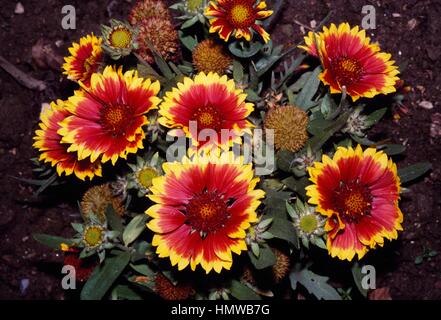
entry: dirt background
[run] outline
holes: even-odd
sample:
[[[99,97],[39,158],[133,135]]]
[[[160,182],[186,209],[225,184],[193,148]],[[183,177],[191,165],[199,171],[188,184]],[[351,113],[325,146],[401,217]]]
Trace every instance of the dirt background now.
[[[43,92],[32,91],[23,87],[0,68],[0,299],[69,299],[60,287],[60,256],[32,240],[31,234],[37,232],[65,235],[71,235],[69,223],[79,219],[74,203],[68,201],[65,194],[54,194],[35,200],[30,187],[11,178],[10,176],[32,178],[31,158],[37,155],[30,145],[42,103],[69,96],[72,88],[58,70],[37,67],[32,60],[31,48],[40,39],[45,39],[54,45],[58,44],[58,53],[66,55],[71,42],[92,31],[99,34],[99,23],[107,23],[110,17],[119,18],[125,16],[131,6],[131,0],[59,1],[21,0],[25,13],[15,14],[16,1],[2,0],[0,7],[0,54],[22,70],[47,83],[49,87]],[[330,21],[335,23],[347,21],[353,25],[361,23],[363,5],[371,4],[376,7],[377,28],[368,32],[388,52],[392,53],[400,66],[407,66],[401,77],[412,90],[406,94],[402,110],[395,109],[401,116],[400,120],[393,119],[393,113],[373,130],[373,139],[390,138],[395,143],[405,144],[408,150],[405,157],[397,158],[399,167],[419,161],[431,161],[434,167],[431,174],[410,187],[410,192],[404,195],[401,206],[405,216],[403,232],[398,240],[368,256],[366,262],[377,266],[377,287],[389,288],[392,299],[441,299],[441,254],[415,265],[415,258],[427,250],[435,250],[441,253],[440,197],[441,187],[441,144],[440,65],[441,45],[439,38],[441,31],[441,1],[428,1],[414,0],[396,1],[338,0],[334,1],[304,0],[285,0],[285,7],[272,31],[273,39],[279,43],[296,43],[302,39],[302,24],[309,26],[313,20],[317,23],[333,10]],[[76,7],[77,30],[62,30],[61,25],[61,9],[67,3]],[[421,101],[431,101],[433,108],[429,109],[421,107]],[[339,268],[342,264],[332,261],[329,268]],[[80,196],[83,186],[75,192]]]

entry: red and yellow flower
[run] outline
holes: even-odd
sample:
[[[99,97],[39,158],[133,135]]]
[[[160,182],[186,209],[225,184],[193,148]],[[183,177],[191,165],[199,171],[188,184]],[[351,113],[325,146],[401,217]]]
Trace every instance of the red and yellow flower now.
[[[91,179],[96,175],[101,177],[101,166],[99,162],[92,162],[88,159],[79,161],[75,153],[68,152],[69,144],[61,143],[62,136],[57,133],[60,128],[60,123],[71,114],[68,111],[65,107],[65,102],[58,100],[56,103],[52,102],[50,106],[42,111],[41,118],[39,125],[40,129],[36,130],[35,142],[33,146],[38,149],[41,153],[39,160],[49,163],[53,166],[56,166],[56,171],[60,176],[64,173],[69,176],[73,173],[79,178],[83,180],[87,177]]]
[[[327,240],[328,251],[332,257],[337,257],[342,260],[352,260],[356,254],[360,260],[368,250],[374,248],[378,245],[383,246],[385,238],[391,240],[397,238],[397,232],[402,230],[403,215],[398,205],[400,197],[400,180],[397,174],[396,165],[388,158],[386,154],[373,148],[369,148],[363,151],[359,144],[356,149],[339,147],[332,159],[324,155],[321,162],[316,162],[309,170],[310,180],[314,183],[306,188],[310,203],[318,206],[316,210],[327,218],[325,229],[328,235]]]
[[[326,85],[330,86],[331,93],[342,93],[344,88],[349,96],[355,101],[362,97],[366,97],[371,98],[379,94],[388,94],[396,91],[395,84],[400,79],[396,76],[399,74],[398,68],[393,61],[390,54],[381,52],[378,44],[370,42],[370,38],[366,36],[365,30],[359,30],[358,26],[351,29],[348,23],[343,23],[338,26],[331,24],[330,28],[324,27],[322,32],[316,33],[310,32],[305,39],[305,46],[299,46],[309,53],[320,58],[324,69],[320,76],[321,81]]]
[[[162,117],[158,120],[160,124],[169,128],[175,128],[179,130],[172,130],[169,134],[176,135],[184,134],[191,139],[193,146],[201,149],[211,148],[219,146],[227,150],[234,143],[241,143],[241,136],[246,133],[251,134],[252,124],[246,119],[254,109],[253,104],[244,102],[247,96],[242,90],[235,87],[234,79],[229,81],[227,77],[212,73],[205,74],[201,72],[193,80],[187,77],[171,91],[167,92],[160,107],[159,113]],[[202,129],[212,129],[217,137],[199,137]],[[190,130],[193,123],[197,125],[197,130]]]
[[[57,132],[63,136],[62,142],[70,143],[69,152],[77,152],[78,159],[82,160],[90,157],[90,161],[94,162],[99,158],[103,164],[110,159],[114,165],[119,157],[126,159],[128,153],[136,153],[139,148],[143,148],[142,142],[145,137],[143,126],[149,123],[145,113],[156,108],[160,100],[157,96],[161,86],[158,81],[154,82],[138,77],[137,72],[132,70],[122,73],[122,67],[117,70],[113,67],[107,66],[102,74],[94,74],[91,79],[90,87],[80,91],[76,91],[74,96],[70,97],[65,107],[73,114],[60,123],[62,128]]]
[[[63,65],[64,72],[63,73],[67,75],[70,80],[83,82],[87,86],[89,85],[92,74],[98,71],[103,61],[103,50],[101,46],[103,39],[96,37],[93,33],[81,38],[79,43],[73,43],[71,47],[68,49],[71,55],[64,58],[65,62]]]
[[[273,11],[271,10],[265,10],[267,6],[265,1],[247,0],[218,0],[210,2],[205,11],[205,15],[209,17],[210,27],[210,33],[218,33],[221,39],[228,41],[232,34],[238,39],[243,38],[250,42],[252,36],[253,30],[262,36],[262,37],[266,44],[270,39],[269,34],[260,26],[260,21],[272,15]]]
[[[163,168],[166,175],[153,179],[152,194],[147,196],[156,203],[145,212],[153,218],[147,225],[155,234],[152,241],[152,245],[157,247],[156,251],[161,258],[169,257],[171,264],[181,270],[190,265],[193,272],[198,264],[208,273],[213,269],[219,273],[223,268],[230,269],[233,261],[232,252],[238,254],[247,249],[245,241],[246,231],[252,223],[257,221],[256,210],[265,192],[254,188],[259,180],[253,177],[252,164],[243,164],[243,158],[234,158],[233,153],[229,152],[221,155],[204,155],[190,159],[185,157],[182,162],[164,163]]]

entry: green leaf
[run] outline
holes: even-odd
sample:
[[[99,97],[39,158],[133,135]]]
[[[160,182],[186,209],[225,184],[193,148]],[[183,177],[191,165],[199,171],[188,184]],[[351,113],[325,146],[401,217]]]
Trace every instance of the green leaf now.
[[[313,97],[315,96],[320,84],[320,80],[318,76],[322,70],[320,66],[313,71],[308,79],[305,84],[305,85],[297,96],[296,101],[296,105],[304,110],[308,110],[317,103],[313,101]]]
[[[398,174],[400,178],[402,184],[407,183],[416,179],[422,176],[432,169],[432,164],[428,162],[421,162],[398,170]]]
[[[285,219],[287,218],[287,215],[285,203],[291,196],[291,192],[283,191],[277,191],[269,189],[264,191],[266,191],[266,197],[264,201],[266,205],[267,214],[266,215],[267,218],[275,217]]]
[[[255,257],[258,258],[259,258],[260,252],[260,248],[258,243],[254,242],[252,242],[251,245],[251,250]]]
[[[137,70],[140,76],[144,78],[152,78],[161,81],[165,81],[165,79],[158,74],[155,69],[152,68],[147,62],[143,61],[141,57],[136,54],[135,55],[141,63],[137,63]]]
[[[128,286],[126,285],[118,285],[113,289],[112,294],[113,297],[118,300],[142,300],[142,297],[134,290]]]
[[[163,58],[158,52],[150,41],[146,38],[145,37],[145,41],[149,48],[154,58],[156,64],[166,79],[171,80],[175,77],[175,75],[172,71],[167,63]]]
[[[368,126],[372,126],[382,119],[386,112],[387,112],[387,108],[382,108],[373,112],[368,116],[367,117],[366,123]]]
[[[370,146],[374,144],[376,143],[370,140],[366,137],[359,137],[353,134],[350,134],[351,138],[357,143],[366,146]]]
[[[120,275],[128,264],[130,260],[130,252],[121,252],[121,253],[113,257],[106,259],[102,265],[95,269],[93,273],[89,279],[85,284],[81,292],[80,296],[82,300],[99,300],[104,296]]]
[[[250,89],[246,89],[245,92],[247,95],[247,96],[246,100],[250,102],[257,102],[261,100],[261,99],[258,94],[254,91]]]
[[[261,300],[261,297],[255,293],[252,289],[247,286],[236,280],[231,281],[231,287],[229,288],[232,296],[237,299],[240,300]]]
[[[272,250],[266,245],[260,248],[259,249],[259,255],[257,258],[254,254],[254,253],[249,251],[248,254],[250,258],[250,260],[254,267],[259,270],[267,268],[273,266],[276,262],[276,257]]]
[[[355,262],[352,267],[351,270],[354,281],[360,293],[365,297],[367,297],[368,290],[364,289],[361,284],[362,284],[362,280],[364,276],[361,271],[362,267],[358,262]]]
[[[385,152],[388,156],[391,156],[401,154],[406,151],[406,147],[400,144],[386,144],[388,145],[384,145],[379,148],[380,149]]]
[[[107,221],[111,229],[112,230],[120,232],[122,235],[124,227],[125,226],[123,226],[121,218],[116,212],[112,205],[109,205],[106,210],[105,212]]]
[[[308,125],[308,132],[313,135],[315,136],[320,134],[325,131],[333,124],[333,121],[324,119],[325,118],[316,118],[318,119],[311,120]]]
[[[277,165],[278,169],[282,170],[282,171],[291,173],[292,165],[293,162],[296,156],[296,154],[292,152],[286,150],[282,150],[278,152],[276,156],[277,160]]]
[[[274,53],[266,57],[264,57],[257,62],[256,65],[257,73],[259,78],[261,77],[276,64],[277,60],[278,62],[282,56]]]
[[[233,77],[236,82],[236,83],[240,83],[243,81],[244,75],[244,69],[242,65],[238,60],[234,60],[233,63]]]
[[[327,93],[323,98],[321,101],[320,106],[320,111],[325,118],[325,119],[330,120],[331,120],[337,116],[340,110],[338,108],[334,100],[332,99],[331,94]]]
[[[246,43],[239,41],[234,41],[229,45],[229,49],[232,54],[240,58],[249,58],[255,55],[260,51],[262,47],[262,43],[260,42],[252,42]]]
[[[303,88],[310,77],[312,73],[312,71],[308,71],[304,73],[297,79],[298,80],[288,87],[293,92],[297,93],[301,91],[302,87]]]
[[[288,221],[284,219],[276,218],[274,218],[274,219],[269,230],[267,231],[269,232],[276,238],[281,239],[287,241],[293,245],[297,248],[299,248],[298,236],[294,227],[293,224]],[[285,209],[286,207],[286,201],[285,204]]]
[[[130,263],[130,267],[140,274],[141,274],[150,278],[154,278],[156,274],[148,265],[144,264],[139,265],[131,264]]]
[[[190,19],[186,21],[181,25],[181,29],[185,29],[188,28],[192,26],[199,21],[197,14],[196,16],[195,16]]]
[[[320,276],[305,268],[299,271],[293,271],[290,275],[290,279],[292,288],[294,291],[297,287],[297,283],[299,283],[307,289],[309,293],[314,295],[317,299],[330,300],[341,300],[341,296],[338,294],[337,290],[328,284],[327,282],[329,278],[328,277]]]
[[[146,227],[147,215],[145,214],[140,214],[136,216],[135,216],[126,227],[123,233],[123,241],[126,246],[127,246],[131,243],[144,231]]]
[[[83,231],[83,224],[79,223],[71,223],[72,228],[77,232],[81,234]]]
[[[181,31],[179,31],[179,36],[182,43],[189,51],[193,51],[195,47],[196,47],[198,43],[197,38],[191,35],[186,35]]]
[[[322,249],[327,250],[327,246],[323,239],[324,238],[313,238],[311,241],[311,243],[318,247]]]
[[[280,74],[280,78],[277,84],[273,89],[276,91],[285,86],[288,81],[295,75],[297,74],[297,70],[301,63],[304,59],[305,58],[305,54],[301,53],[296,58],[292,57],[290,62],[288,64],[286,61],[283,63],[284,69]],[[287,90],[292,92],[289,87]],[[301,89],[297,90],[298,91]]]
[[[36,233],[38,234],[33,234],[33,238],[40,243],[50,248],[55,249],[61,249],[60,246],[63,243],[69,245],[75,244],[74,243],[73,239],[69,239],[61,237],[49,235],[48,234]]]
[[[337,132],[345,125],[349,115],[348,113],[344,113],[338,117],[333,123],[331,126],[330,126],[324,131],[322,133],[315,136],[308,141],[308,143],[311,148],[313,152],[315,152],[319,151],[326,142]]]
[[[414,261],[415,264],[418,265],[422,263],[424,258],[422,257],[424,256],[417,256]]]

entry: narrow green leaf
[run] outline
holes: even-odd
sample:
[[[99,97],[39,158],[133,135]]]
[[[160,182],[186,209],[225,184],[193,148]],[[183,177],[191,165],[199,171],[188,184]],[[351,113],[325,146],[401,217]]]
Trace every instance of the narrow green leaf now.
[[[367,290],[362,287],[362,279],[364,275],[363,275],[361,271],[362,267],[358,262],[355,262],[352,267],[351,270],[354,281],[360,293],[365,297],[367,297],[368,290]]]
[[[296,105],[304,110],[308,110],[316,104],[313,100],[313,98],[316,94],[320,84],[320,80],[318,76],[322,70],[320,66],[312,72],[309,78],[306,82],[303,88],[297,96],[296,101]]]
[[[179,37],[182,43],[189,51],[193,51],[196,46],[198,43],[197,38],[191,35],[187,35],[185,34],[181,31],[179,31]]]
[[[230,291],[232,296],[237,299],[240,300],[261,300],[261,297],[255,293],[252,289],[247,286],[236,280],[233,280],[231,284]]]
[[[136,216],[135,216],[126,227],[123,233],[123,241],[126,246],[127,246],[131,243],[144,231],[146,227],[147,215],[145,214],[140,214]]]
[[[130,252],[121,252],[121,253],[113,257],[105,259],[104,263],[100,266],[94,270],[93,274],[85,284],[81,292],[80,296],[82,300],[99,300],[104,296],[120,275],[128,264],[130,260]]]
[[[295,159],[296,155],[295,153],[286,150],[282,150],[278,152],[277,152],[276,156],[278,169],[282,170],[282,171],[290,173],[291,172],[293,160]]]
[[[318,119],[311,120],[308,125],[308,132],[313,135],[318,135],[325,131],[331,126],[332,126],[333,122],[332,120],[327,120],[323,118],[316,118]]]
[[[299,179],[297,179],[292,176],[282,180],[283,184],[296,193],[301,197],[304,199],[306,196],[306,192],[305,188],[311,183],[307,177],[303,177]]]
[[[321,149],[324,144],[337,132],[345,125],[349,115],[348,113],[344,113],[338,117],[334,122],[333,124],[320,134],[317,135],[310,139],[308,143],[314,153]]]
[[[285,219],[287,218],[287,215],[285,203],[289,198],[291,196],[291,192],[283,191],[277,191],[270,189],[266,190],[266,197],[264,201],[266,205],[266,217],[269,218],[275,217]]]
[[[118,285],[113,289],[112,294],[116,299],[121,300],[142,300],[142,296],[133,289],[126,285]]]
[[[158,67],[166,79],[171,80],[175,77],[175,75],[172,71],[167,63],[163,58],[158,52],[153,45],[148,39],[145,39],[145,41],[153,55],[155,61]]]
[[[124,227],[125,226],[123,226],[121,218],[116,212],[112,205],[109,205],[106,210],[105,212],[107,221],[111,229],[111,230],[120,232],[122,235]]]
[[[131,269],[132,268],[137,272],[141,274],[150,278],[154,278],[156,273],[147,265],[145,264],[136,265],[134,264],[130,264]]]
[[[257,93],[250,89],[246,89],[245,92],[247,95],[247,96],[246,100],[250,102],[257,102],[261,100],[261,99]]]
[[[244,69],[242,65],[238,60],[234,60],[233,63],[233,77],[236,82],[236,83],[240,83],[243,81],[244,75]]]
[[[49,235],[48,234],[36,233],[38,234],[33,234],[33,238],[40,243],[50,248],[55,249],[60,249],[60,245],[63,243],[70,245],[74,244],[74,241],[71,239],[69,239],[61,237]]]
[[[366,123],[368,126],[372,126],[382,119],[385,114],[386,114],[387,110],[387,108],[382,108],[375,111],[368,115]]]
[[[234,41],[229,45],[229,49],[232,54],[240,58],[249,58],[255,55],[259,52],[262,47],[262,43],[260,42],[253,42],[245,43],[238,41]]]
[[[276,257],[272,250],[268,246],[264,246],[259,248],[259,255],[257,258],[254,253],[249,251],[248,254],[251,262],[255,268],[259,270],[267,268],[274,265],[276,262]]]
[[[284,219],[276,218],[274,218],[274,219],[269,230],[267,231],[269,232],[276,238],[284,240],[295,246],[297,248],[299,248],[299,243],[297,234],[293,224],[288,221]]]
[[[407,183],[416,179],[417,179],[425,174],[430,170],[432,169],[432,164],[428,162],[421,162],[398,170],[398,174],[400,178],[402,184]]]
[[[251,250],[255,257],[258,258],[259,258],[260,253],[260,249],[259,245],[255,242],[252,242],[251,245]]]
[[[388,156],[391,156],[401,154],[406,151],[406,147],[400,144],[386,144],[388,145],[384,145],[379,148],[380,149],[385,152]]]
[[[185,29],[188,28],[192,26],[199,21],[197,14],[196,16],[195,16],[190,19],[186,21],[181,25],[181,29]]]

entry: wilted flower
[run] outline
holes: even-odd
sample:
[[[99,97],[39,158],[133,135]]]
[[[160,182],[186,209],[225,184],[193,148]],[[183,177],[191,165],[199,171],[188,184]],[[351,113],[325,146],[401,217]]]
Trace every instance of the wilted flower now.
[[[138,0],[131,10],[129,15],[128,20],[131,25],[136,26],[141,23],[145,19],[149,19],[155,17],[160,17],[166,20],[171,18],[168,9],[166,5],[163,1],[159,0]]]
[[[168,61],[177,62],[181,57],[180,45],[177,31],[175,29],[170,19],[158,16],[143,20],[137,24],[139,31],[137,40],[138,46],[136,53],[143,59],[151,65],[155,62],[154,57],[151,50],[150,45],[161,55],[164,60]]]
[[[309,120],[308,116],[305,111],[297,107],[290,105],[284,105],[286,106],[276,107],[269,110],[264,121],[264,128],[274,130],[274,144],[276,149],[287,150],[293,152],[300,150],[305,144],[308,139],[307,127]]]
[[[86,191],[80,204],[81,210],[84,218],[87,220],[90,214],[95,215],[100,222],[103,223],[106,221],[106,211],[110,205],[115,211],[118,215],[123,216],[125,212],[125,208],[123,204],[123,199],[119,196],[115,196],[111,189],[110,184],[105,184],[92,187]]]
[[[276,248],[272,248],[276,258],[276,262],[275,263],[271,268],[274,279],[275,282],[278,283],[287,277],[290,271],[291,261],[290,263],[290,258],[287,254],[280,250]]]
[[[194,67],[197,71],[206,73],[213,72],[222,75],[226,74],[230,69],[232,64],[232,58],[227,52],[224,46],[218,43],[212,39],[206,39],[198,44],[195,48],[192,54],[193,62]]]
[[[195,294],[195,291],[190,284],[186,284],[178,282],[179,283],[174,284],[165,276],[162,273],[158,272],[155,278],[154,291],[162,298],[166,300],[185,300],[189,298]]]

